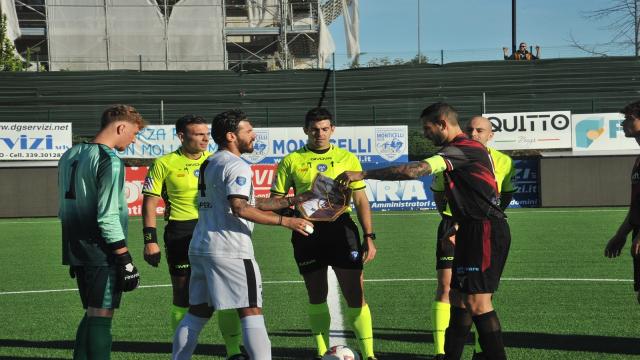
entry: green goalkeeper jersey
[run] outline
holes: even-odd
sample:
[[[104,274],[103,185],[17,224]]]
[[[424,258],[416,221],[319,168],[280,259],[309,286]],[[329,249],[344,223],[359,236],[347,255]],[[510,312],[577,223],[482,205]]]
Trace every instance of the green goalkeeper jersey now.
[[[157,158],[149,169],[141,192],[145,195],[160,197],[165,201],[165,219],[181,221],[192,220],[198,219],[198,182],[200,167],[205,160],[212,154],[206,151],[197,159],[191,159],[182,153],[182,147],[173,152]]]
[[[320,173],[330,178],[334,179],[344,171],[362,171],[362,167],[359,161],[355,155],[348,151],[332,145],[325,151],[313,151],[306,146],[284,157],[278,165],[276,175],[271,188],[271,193],[284,196],[288,193],[290,188],[293,187],[296,194],[311,190],[314,178]],[[363,180],[349,183],[349,187],[353,190],[363,190],[367,186]],[[352,211],[348,207],[346,211]]]
[[[101,266],[108,265],[111,251],[108,245],[125,239],[128,225],[128,209],[124,194],[124,165],[113,149],[105,145],[92,143],[82,143],[74,146],[65,152],[58,163],[58,182],[59,216],[62,228],[63,264],[75,266]]]

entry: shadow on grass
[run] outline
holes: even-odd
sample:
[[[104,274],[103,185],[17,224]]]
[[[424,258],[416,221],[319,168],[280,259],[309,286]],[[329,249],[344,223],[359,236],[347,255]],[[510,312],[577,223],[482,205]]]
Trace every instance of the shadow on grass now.
[[[505,346],[514,348],[548,350],[573,351],[629,355],[640,355],[639,339],[635,338],[606,336],[586,335],[556,334],[525,332],[504,332],[503,337]],[[430,331],[414,329],[386,328],[374,328],[374,340],[382,340],[415,343],[433,343],[433,338]],[[310,335],[308,330],[293,329],[291,330],[269,333],[270,337],[305,337]],[[345,332],[343,337],[353,339],[353,332]],[[467,341],[469,343],[473,343],[475,334],[471,333]],[[380,357],[391,359],[395,358],[384,356],[381,352]]]
[[[529,349],[591,352],[598,353],[632,355],[640,355],[640,347],[638,347],[638,338],[586,335],[551,334],[527,332],[505,332],[504,337],[504,342],[507,347]],[[374,328],[374,339],[379,340],[416,343],[433,343],[432,337],[430,332],[424,330],[389,328]],[[112,348],[114,352],[133,353],[147,353],[170,354],[172,344],[167,342],[138,342],[114,341]],[[0,347],[6,348],[73,349],[73,341],[68,340],[54,341],[43,341],[8,339],[0,339]],[[313,354],[312,349],[298,349],[282,347],[273,347],[272,352],[274,359],[289,360],[311,358]],[[226,350],[222,344],[199,344],[196,349],[195,354],[224,356]],[[395,353],[377,353],[380,358],[391,360],[422,360],[430,358],[422,355]],[[269,334],[273,338],[282,337],[286,338],[305,337],[309,336],[308,330],[292,329],[283,331],[276,331]],[[30,357],[12,357],[0,356],[0,360],[11,359],[28,360],[37,359]],[[354,338],[351,332],[336,335],[348,338]],[[470,335],[469,342],[474,341]]]

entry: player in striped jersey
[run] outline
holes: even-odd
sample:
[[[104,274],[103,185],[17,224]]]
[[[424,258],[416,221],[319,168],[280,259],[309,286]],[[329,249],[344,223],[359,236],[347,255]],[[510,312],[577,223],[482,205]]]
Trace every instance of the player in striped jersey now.
[[[446,201],[443,172],[434,175],[431,189],[434,193],[435,204],[442,216],[438,229],[437,237],[436,258],[437,280],[436,297],[432,307],[432,320],[434,344],[434,353],[436,359],[442,358],[444,353],[444,342],[445,332],[450,320],[450,309],[449,294],[452,271],[451,272],[454,254],[456,223],[452,220],[451,211]],[[503,210],[507,208],[515,191],[512,181],[515,171],[512,159],[507,155],[491,147],[487,147],[494,164],[495,175],[500,196],[500,206]],[[487,118],[480,116],[474,116],[469,120],[464,130],[468,137],[481,143],[486,146],[493,136],[492,126]],[[473,359],[479,360],[483,359],[483,355],[477,335]]]
[[[619,256],[627,240],[627,236],[632,233],[631,255],[633,259],[634,285],[634,289],[637,293],[638,302],[640,303],[640,200],[640,155],[636,160],[631,175],[631,199],[628,214],[614,235],[607,243],[604,253],[606,257],[613,258]],[[636,101],[625,106],[621,111],[624,115],[624,120],[621,126],[626,137],[633,137],[640,145],[640,101]]]
[[[452,360],[460,359],[466,339],[473,323],[477,328],[481,345],[486,357],[490,359],[506,359],[500,323],[492,304],[492,295],[497,289],[506,260],[511,240],[509,228],[503,211],[499,204],[499,196],[492,160],[484,145],[465,136],[460,127],[457,113],[453,107],[444,103],[436,103],[424,109],[421,115],[424,133],[434,144],[442,147],[436,155],[422,161],[396,166],[359,172],[347,171],[336,179],[344,184],[368,178],[383,180],[412,180],[427,174],[444,173],[446,198],[451,208],[452,218],[458,225],[454,255],[450,296],[451,304],[451,320],[445,334],[445,358]]]

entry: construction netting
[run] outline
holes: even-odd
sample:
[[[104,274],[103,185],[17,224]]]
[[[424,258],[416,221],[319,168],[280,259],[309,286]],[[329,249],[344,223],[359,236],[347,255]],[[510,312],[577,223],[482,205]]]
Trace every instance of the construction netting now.
[[[99,70],[122,69],[151,70],[219,70],[225,68],[224,24],[222,0],[182,0],[173,5],[170,11],[155,0],[47,0],[47,14],[50,70]]]

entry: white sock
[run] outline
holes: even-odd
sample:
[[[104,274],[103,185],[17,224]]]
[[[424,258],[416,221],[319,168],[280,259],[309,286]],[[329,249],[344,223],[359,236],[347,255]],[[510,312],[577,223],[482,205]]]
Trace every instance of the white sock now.
[[[172,357],[173,360],[190,360],[196,346],[199,334],[209,319],[198,317],[188,312],[181,321],[176,329],[173,340]]]
[[[245,348],[246,349],[251,360],[271,360],[271,344],[266,329],[263,315],[255,315],[251,316],[247,316],[241,319],[243,334],[243,340]]]

